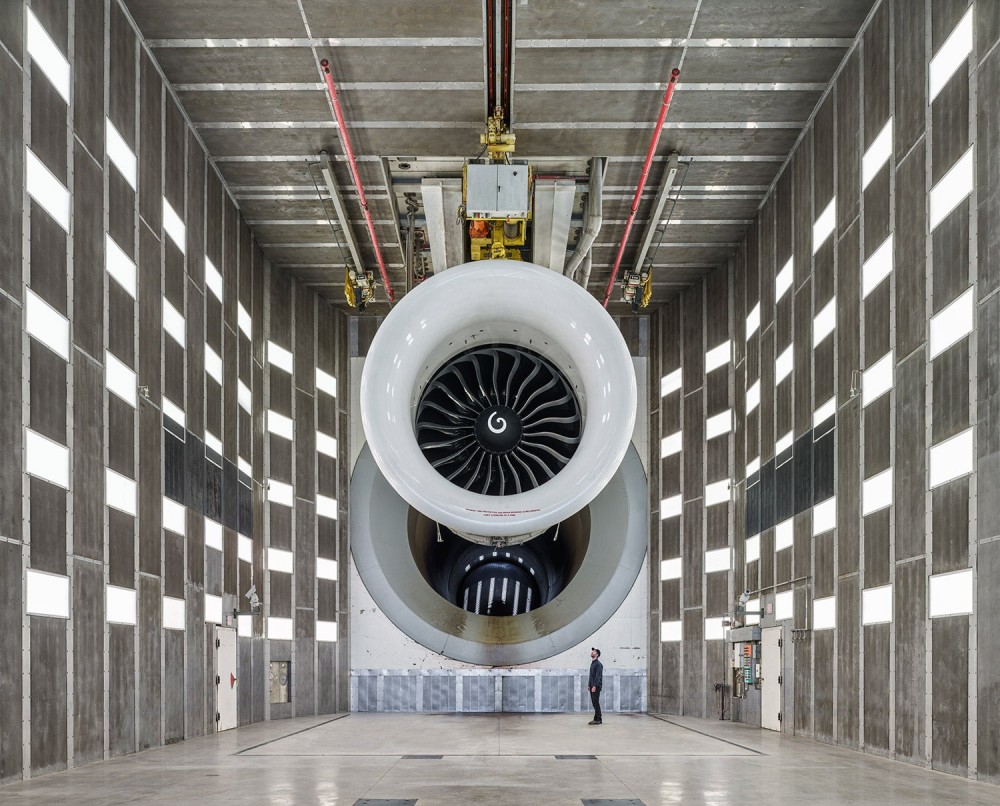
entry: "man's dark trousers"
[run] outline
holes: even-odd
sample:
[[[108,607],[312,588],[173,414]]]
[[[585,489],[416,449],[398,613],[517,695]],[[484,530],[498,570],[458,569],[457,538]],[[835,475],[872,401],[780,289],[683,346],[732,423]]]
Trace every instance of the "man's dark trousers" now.
[[[594,720],[597,722],[602,722],[602,713],[599,700],[601,691],[599,687],[596,691],[591,691],[591,696],[592,702],[595,712]]]

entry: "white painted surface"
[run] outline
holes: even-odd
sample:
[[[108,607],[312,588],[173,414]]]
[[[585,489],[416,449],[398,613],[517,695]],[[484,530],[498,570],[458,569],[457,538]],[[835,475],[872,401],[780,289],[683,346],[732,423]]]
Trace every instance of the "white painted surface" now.
[[[780,715],[782,702],[780,677],[782,673],[781,650],[780,641],[783,630],[780,626],[761,630],[761,727],[770,730],[781,731]]]
[[[218,678],[216,707],[219,718],[217,724],[218,732],[237,727],[238,678],[237,673],[237,629],[216,626],[216,636],[218,645],[216,651],[216,671]]]

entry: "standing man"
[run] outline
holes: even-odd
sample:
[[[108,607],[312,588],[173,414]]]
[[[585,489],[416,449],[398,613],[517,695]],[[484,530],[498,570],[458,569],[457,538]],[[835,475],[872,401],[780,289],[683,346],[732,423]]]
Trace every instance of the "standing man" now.
[[[594,719],[587,724],[591,725],[598,725],[602,724],[602,713],[600,705],[600,694],[603,683],[603,666],[599,659],[601,653],[599,649],[592,648],[591,653],[592,662],[590,668],[588,683],[588,687],[591,694],[592,703],[595,710]]]

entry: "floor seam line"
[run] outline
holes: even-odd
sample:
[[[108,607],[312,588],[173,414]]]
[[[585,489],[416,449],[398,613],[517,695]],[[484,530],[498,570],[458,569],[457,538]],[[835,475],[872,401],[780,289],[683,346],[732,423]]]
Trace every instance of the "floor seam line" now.
[[[648,715],[663,722],[713,739],[761,756],[768,756],[768,754],[753,748],[745,746],[730,740],[721,738],[705,732],[674,722],[662,715],[652,714]]]
[[[229,755],[237,756],[284,739],[303,733],[307,732],[339,720],[349,715],[348,713],[336,715],[332,718],[317,724],[261,743],[235,752]],[[254,723],[257,724],[266,724],[264,723]]]

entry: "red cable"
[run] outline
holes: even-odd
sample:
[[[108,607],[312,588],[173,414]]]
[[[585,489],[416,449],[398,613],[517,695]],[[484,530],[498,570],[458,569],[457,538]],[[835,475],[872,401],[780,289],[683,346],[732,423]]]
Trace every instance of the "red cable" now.
[[[675,67],[671,72],[671,76],[666,89],[650,145],[647,152],[639,181],[616,257],[611,276],[609,280],[602,306],[607,307],[617,275],[626,245],[636,214],[644,187],[647,180],[653,158],[661,133],[680,71]]]
[[[335,86],[327,58],[320,61],[328,91],[332,101],[340,135],[348,161],[353,180],[358,194],[383,281],[389,301],[394,301],[395,295],[390,283],[371,215],[363,184],[359,174],[355,157]]]

